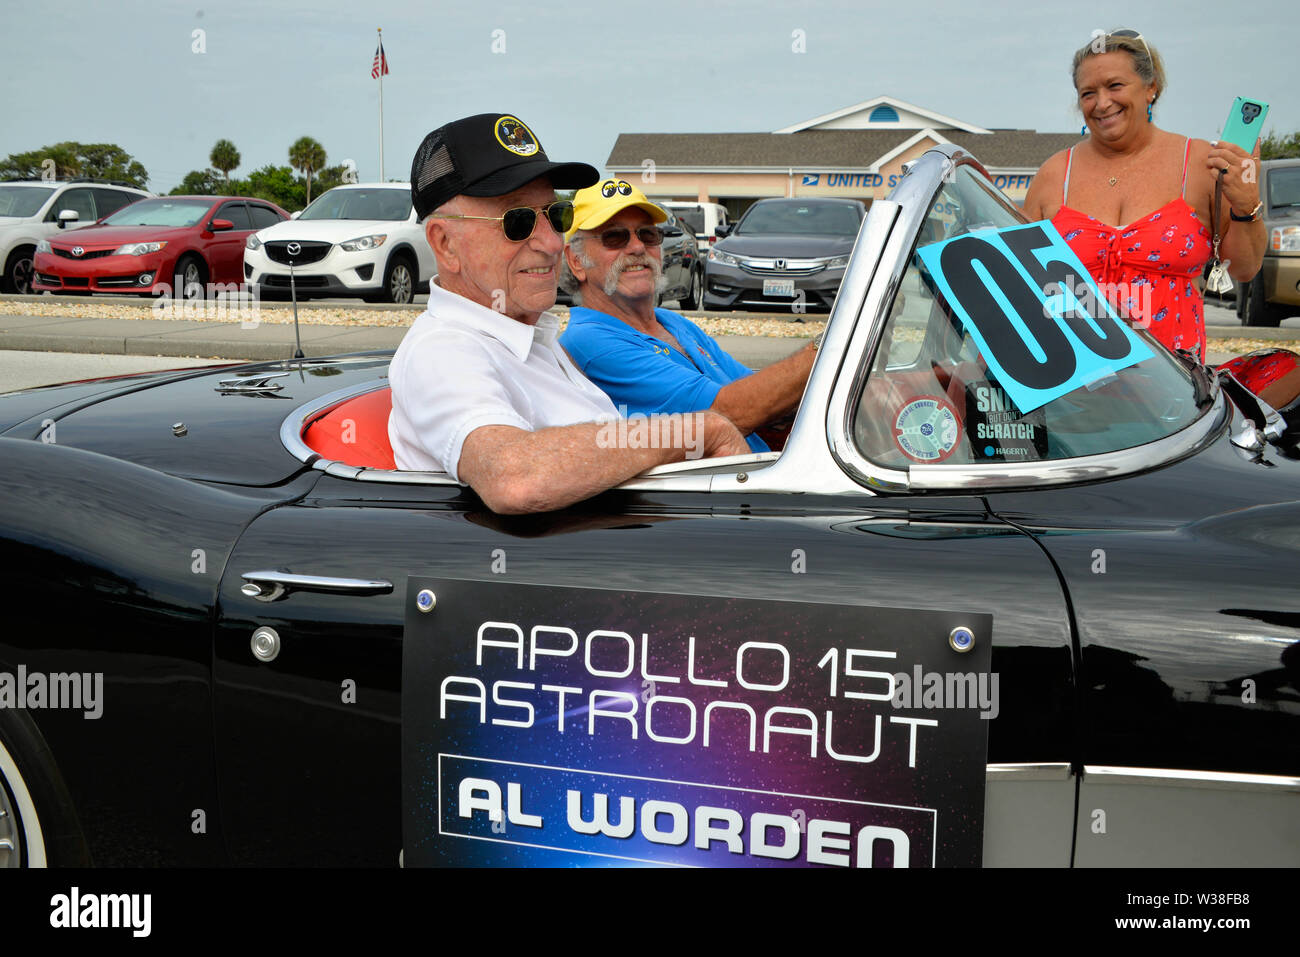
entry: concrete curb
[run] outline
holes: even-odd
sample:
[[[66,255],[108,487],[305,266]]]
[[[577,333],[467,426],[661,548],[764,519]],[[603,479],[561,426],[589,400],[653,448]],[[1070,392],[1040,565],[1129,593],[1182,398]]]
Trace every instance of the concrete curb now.
[[[245,329],[240,323],[175,320],[80,319],[31,316],[0,316],[0,350],[236,359],[259,361],[282,359],[293,355],[294,333],[292,324],[262,324]],[[397,348],[407,327],[366,327],[305,324],[300,326],[302,349],[308,358]],[[754,336],[719,336],[719,344],[741,362],[752,367],[763,367],[807,345],[806,338],[773,338]]]

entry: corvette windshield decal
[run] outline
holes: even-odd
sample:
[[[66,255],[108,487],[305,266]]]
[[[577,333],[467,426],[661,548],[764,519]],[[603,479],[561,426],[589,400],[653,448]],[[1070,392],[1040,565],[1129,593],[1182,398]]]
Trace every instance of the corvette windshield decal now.
[[[975,341],[990,370],[1021,413],[1029,413],[1051,401],[1153,356],[1153,352],[1114,311],[1086,268],[1049,222],[1039,222],[1007,228],[982,230],[923,247],[917,250],[930,280]]]

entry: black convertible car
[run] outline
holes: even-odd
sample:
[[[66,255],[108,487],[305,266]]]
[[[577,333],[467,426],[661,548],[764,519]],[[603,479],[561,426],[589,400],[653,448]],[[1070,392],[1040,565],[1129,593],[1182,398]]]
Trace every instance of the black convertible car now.
[[[387,439],[386,354],[125,376],[0,397],[0,556],[10,592],[0,646],[0,864],[192,865],[667,864],[868,866],[1300,864],[1300,464],[1295,356],[1281,352],[1210,370],[1078,301],[1068,248],[1040,224],[1026,224],[970,156],[951,148],[925,153],[865,219],[801,407],[783,450],[665,466],[561,513],[502,518],[444,474],[395,472]]]

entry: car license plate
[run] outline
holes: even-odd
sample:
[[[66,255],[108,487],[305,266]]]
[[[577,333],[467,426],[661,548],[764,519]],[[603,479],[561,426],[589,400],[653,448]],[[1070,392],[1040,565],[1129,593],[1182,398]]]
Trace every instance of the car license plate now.
[[[773,296],[794,297],[795,293],[794,280],[778,280],[768,279],[764,281],[763,290],[764,296]]]

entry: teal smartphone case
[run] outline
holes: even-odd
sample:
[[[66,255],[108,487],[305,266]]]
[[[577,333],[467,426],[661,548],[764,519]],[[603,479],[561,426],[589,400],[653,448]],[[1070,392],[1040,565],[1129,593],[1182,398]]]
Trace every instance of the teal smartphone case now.
[[[1263,125],[1270,105],[1260,100],[1254,100],[1238,96],[1234,101],[1220,138],[1236,144],[1247,152],[1253,152],[1256,141],[1262,134]]]

